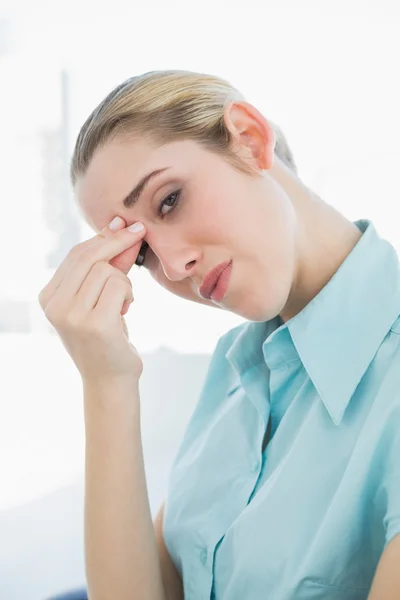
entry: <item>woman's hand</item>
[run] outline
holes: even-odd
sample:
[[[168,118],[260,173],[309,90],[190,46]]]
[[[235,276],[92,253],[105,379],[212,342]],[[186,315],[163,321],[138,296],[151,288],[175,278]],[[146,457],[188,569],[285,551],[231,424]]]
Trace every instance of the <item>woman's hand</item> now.
[[[74,247],[58,268],[50,281],[39,294],[39,302],[47,317],[59,334],[65,347],[75,363],[84,382],[98,382],[120,379],[137,381],[142,372],[142,360],[133,345],[129,343],[126,325],[123,317],[133,300],[132,286],[127,274],[135,262],[140,249],[145,230],[134,232],[125,227],[126,223],[117,216],[118,231],[112,231],[107,227],[98,235]]]

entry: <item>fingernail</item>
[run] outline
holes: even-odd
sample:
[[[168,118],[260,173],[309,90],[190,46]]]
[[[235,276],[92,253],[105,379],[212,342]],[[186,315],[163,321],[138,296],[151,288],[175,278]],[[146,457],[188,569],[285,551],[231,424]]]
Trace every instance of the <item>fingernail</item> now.
[[[108,226],[110,230],[114,231],[120,229],[124,222],[122,218],[118,216],[116,216],[109,224]]]
[[[135,233],[137,233],[143,230],[144,228],[144,227],[143,223],[139,222],[135,222],[134,224],[130,225],[127,229],[132,232]]]

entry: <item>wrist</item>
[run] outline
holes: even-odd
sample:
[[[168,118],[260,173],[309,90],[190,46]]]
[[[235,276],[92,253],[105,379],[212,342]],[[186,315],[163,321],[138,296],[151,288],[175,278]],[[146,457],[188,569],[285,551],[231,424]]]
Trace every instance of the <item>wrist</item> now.
[[[84,401],[84,405],[94,406],[112,407],[129,405],[135,407],[139,399],[139,379],[131,376],[129,377],[112,377],[103,378],[99,377],[82,379]]]

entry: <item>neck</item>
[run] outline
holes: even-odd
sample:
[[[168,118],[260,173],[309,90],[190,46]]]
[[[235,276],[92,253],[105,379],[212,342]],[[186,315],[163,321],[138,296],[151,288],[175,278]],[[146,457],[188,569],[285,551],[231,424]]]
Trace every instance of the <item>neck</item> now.
[[[275,161],[270,173],[286,192],[292,203],[297,216],[297,247],[293,282],[287,303],[281,313],[282,320],[286,321],[298,314],[326,285],[355,246],[362,235],[358,227],[331,206],[327,204],[316,194],[306,187],[298,177],[280,161]]]

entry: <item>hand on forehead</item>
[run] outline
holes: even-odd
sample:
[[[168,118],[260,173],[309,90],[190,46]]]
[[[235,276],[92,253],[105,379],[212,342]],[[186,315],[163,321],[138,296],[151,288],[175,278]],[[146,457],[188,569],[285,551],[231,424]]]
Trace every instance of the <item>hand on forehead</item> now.
[[[135,244],[113,258],[108,263],[127,275],[135,263],[138,254],[136,246]],[[99,235],[105,237],[109,237],[113,235],[113,233],[127,227],[127,223],[122,217],[118,216],[113,219],[110,223],[102,229]],[[112,222],[112,229],[110,229],[110,225]]]

